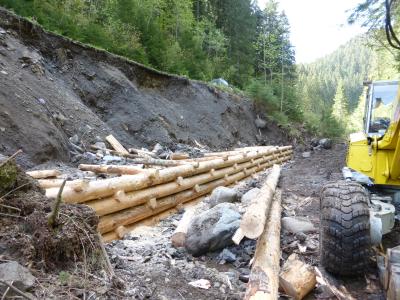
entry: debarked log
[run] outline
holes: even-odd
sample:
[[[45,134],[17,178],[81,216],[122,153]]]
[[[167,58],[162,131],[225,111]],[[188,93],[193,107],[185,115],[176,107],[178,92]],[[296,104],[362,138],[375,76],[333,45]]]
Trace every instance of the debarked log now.
[[[98,199],[104,197],[110,196],[119,191],[129,192],[172,181],[179,177],[186,177],[191,176],[209,171],[218,169],[248,161],[254,160],[261,157],[271,157],[273,158],[284,155],[289,155],[292,153],[291,146],[286,146],[272,149],[257,153],[253,152],[244,158],[242,155],[232,156],[225,160],[221,158],[208,161],[203,161],[196,164],[189,164],[172,167],[160,170],[158,174],[146,174],[128,175],[124,177],[112,178],[90,182],[84,190],[77,192],[67,185],[63,191],[63,201],[69,203],[81,203],[93,199]],[[46,196],[50,198],[55,198],[58,192],[58,188],[51,188],[46,190]]]
[[[101,216],[132,207],[143,204],[153,198],[160,198],[195,187],[198,185],[234,174],[240,172],[251,174],[248,168],[270,162],[271,166],[275,162],[279,163],[289,159],[289,155],[283,157],[272,160],[267,158],[261,158],[257,159],[252,162],[248,162],[217,170],[211,170],[208,172],[186,178],[179,178],[175,181],[162,184],[152,187],[132,192],[116,191],[113,196],[96,200],[86,202],[86,204],[90,206],[95,210],[97,215]]]

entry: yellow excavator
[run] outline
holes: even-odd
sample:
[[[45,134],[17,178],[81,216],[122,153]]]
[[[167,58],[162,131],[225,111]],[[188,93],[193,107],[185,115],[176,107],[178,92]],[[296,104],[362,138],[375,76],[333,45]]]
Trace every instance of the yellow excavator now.
[[[380,244],[383,236],[394,228],[396,208],[400,208],[400,98],[399,81],[393,81],[385,81],[363,82],[367,87],[363,132],[351,134],[348,149],[346,166],[343,170],[344,180],[328,184],[322,189],[320,207],[320,261],[327,271],[339,275],[347,275],[362,274],[368,266],[372,250],[371,246]],[[385,0],[386,15],[385,20],[385,27],[386,35],[389,45],[400,51],[400,40],[396,37],[391,22],[390,10],[395,0]]]

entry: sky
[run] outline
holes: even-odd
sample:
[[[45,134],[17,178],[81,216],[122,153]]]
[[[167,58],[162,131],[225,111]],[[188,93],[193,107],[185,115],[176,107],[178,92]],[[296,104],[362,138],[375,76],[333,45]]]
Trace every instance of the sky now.
[[[277,0],[280,4],[280,9],[285,11],[288,17],[291,28],[291,42],[295,47],[297,63],[306,63],[311,62],[332,52],[353,37],[365,31],[357,25],[347,25],[347,18],[350,13],[345,11],[353,9],[362,0]],[[259,6],[263,9],[267,0],[258,0]]]

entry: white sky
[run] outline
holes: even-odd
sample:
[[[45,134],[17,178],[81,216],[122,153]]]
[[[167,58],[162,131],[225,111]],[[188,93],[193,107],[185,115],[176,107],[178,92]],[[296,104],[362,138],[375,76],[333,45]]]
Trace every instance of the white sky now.
[[[357,25],[348,26],[346,21],[349,13],[345,11],[353,9],[362,0],[278,0],[280,4],[280,9],[283,9],[287,15],[291,26],[291,43],[295,46],[296,56],[296,63],[302,63],[311,62],[330,53],[353,37],[364,31]],[[265,4],[268,0],[257,0],[261,8],[264,8]]]

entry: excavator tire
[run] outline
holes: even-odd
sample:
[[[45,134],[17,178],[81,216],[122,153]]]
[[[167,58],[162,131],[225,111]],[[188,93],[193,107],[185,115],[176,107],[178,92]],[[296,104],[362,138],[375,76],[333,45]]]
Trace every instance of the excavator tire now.
[[[369,198],[367,190],[358,183],[346,181],[325,184],[321,194],[320,209],[320,261],[322,266],[329,272],[338,275],[346,276],[360,274],[369,266],[371,254],[371,246],[369,212]]]

